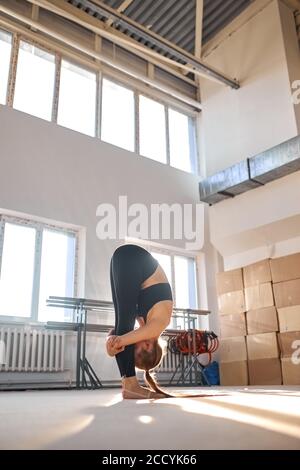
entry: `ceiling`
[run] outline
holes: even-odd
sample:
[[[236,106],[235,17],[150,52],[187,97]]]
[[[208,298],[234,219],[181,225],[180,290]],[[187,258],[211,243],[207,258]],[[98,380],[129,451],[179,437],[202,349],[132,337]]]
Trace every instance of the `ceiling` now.
[[[117,9],[132,20],[142,25],[190,53],[194,54],[195,44],[195,29],[196,7],[196,0],[112,0],[103,0],[103,3],[112,8]],[[204,0],[203,23],[202,43],[204,44],[209,40],[244,10],[253,0]],[[105,22],[107,20],[97,12],[97,6],[101,5],[101,1],[88,2],[88,8],[86,0],[66,0],[70,3]],[[159,47],[144,39],[135,35],[122,26],[118,25],[116,29],[135,39],[139,42],[167,56],[172,57],[172,55],[159,50]]]

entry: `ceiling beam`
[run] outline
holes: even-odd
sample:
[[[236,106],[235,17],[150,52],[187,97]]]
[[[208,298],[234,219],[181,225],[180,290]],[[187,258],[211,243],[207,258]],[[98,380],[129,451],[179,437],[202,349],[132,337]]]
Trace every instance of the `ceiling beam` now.
[[[196,6],[195,29],[195,39],[194,52],[195,56],[199,59],[201,59],[202,51],[202,47],[203,25],[203,18],[204,4],[204,0],[196,0]],[[199,101],[201,101],[200,78],[196,76],[196,81],[198,85],[197,94]]]
[[[121,13],[125,11],[130,5],[133,1],[134,0],[124,0],[116,10],[117,12]],[[110,26],[113,24],[113,20],[112,19],[108,19],[106,22],[107,25]]]
[[[239,88],[238,82],[222,75],[214,69],[202,64],[198,68],[189,63],[186,65],[180,64],[176,61],[158,53],[147,47],[142,45],[135,41],[129,41],[129,39],[125,39],[118,36],[104,28],[100,21],[90,15],[66,2],[62,4],[61,0],[51,0],[51,2],[47,0],[27,0],[28,2],[33,3],[54,13],[79,24],[84,27],[91,30],[96,34],[98,34],[113,42],[117,43],[126,49],[130,49],[137,50],[165,63],[172,66],[180,66],[180,69],[208,78],[219,83],[230,85],[234,88]],[[92,8],[93,5],[88,0],[81,0],[81,4]],[[200,63],[197,58],[197,61],[192,54],[187,53],[195,62]],[[97,12],[103,14],[102,9]],[[192,62],[190,58],[188,62]]]
[[[65,36],[62,34],[40,23],[35,21],[30,18],[8,8],[0,3],[0,12],[11,17],[20,22],[25,24],[66,45],[113,68],[137,80],[142,83],[145,83],[153,88],[162,92],[184,103],[188,104],[198,110],[202,109],[201,104],[195,100],[171,88],[138,73],[124,66],[105,56],[91,48],[84,46],[75,40]],[[5,19],[2,20],[0,15],[0,23],[5,24]]]
[[[200,59],[201,58],[202,44],[203,21],[203,14],[204,0],[196,0],[196,8],[195,29],[195,46],[194,53],[196,57]]]
[[[32,14],[31,16],[34,21],[38,21],[39,17],[39,8],[38,6],[33,4],[32,7]]]
[[[185,76],[181,64],[164,57],[157,53],[141,45],[137,45],[135,40],[120,32],[111,27],[106,26],[96,18],[66,2],[61,2],[61,0],[51,0],[51,2],[44,0],[27,0],[28,2],[36,5],[76,23],[100,36],[105,38],[119,45],[129,51],[161,68],[167,72],[185,81],[196,88],[197,85],[195,81]]]
[[[161,49],[166,53],[170,54],[178,59],[183,61],[190,66],[191,71],[196,74],[229,86],[235,89],[239,89],[239,83],[234,79],[229,77],[210,66],[203,63],[193,55],[150,30],[136,22],[110,8],[105,4],[98,0],[81,0],[82,5],[103,16],[113,20],[114,26],[118,25],[123,27],[144,40],[149,41]]]

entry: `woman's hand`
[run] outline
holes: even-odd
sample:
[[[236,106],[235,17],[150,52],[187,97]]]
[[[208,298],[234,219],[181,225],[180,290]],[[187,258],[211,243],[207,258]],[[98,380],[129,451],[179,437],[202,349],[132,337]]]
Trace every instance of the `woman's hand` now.
[[[111,336],[110,337],[110,344],[115,348],[120,348],[126,346],[123,344],[123,340],[122,336],[113,335]]]
[[[120,339],[120,337],[114,335],[110,335],[112,336],[107,337],[106,344],[106,348],[108,355],[112,357],[121,352],[125,349],[125,346],[123,346],[119,345],[119,343],[118,339]]]

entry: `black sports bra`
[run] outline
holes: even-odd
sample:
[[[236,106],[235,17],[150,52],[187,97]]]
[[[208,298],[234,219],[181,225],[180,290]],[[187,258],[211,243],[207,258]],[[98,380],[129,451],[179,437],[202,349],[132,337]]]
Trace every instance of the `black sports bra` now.
[[[171,287],[169,283],[158,283],[141,290],[139,294],[138,301],[137,310],[138,316],[142,316],[142,317],[146,318],[147,314],[154,305],[159,302],[165,300],[173,300]]]

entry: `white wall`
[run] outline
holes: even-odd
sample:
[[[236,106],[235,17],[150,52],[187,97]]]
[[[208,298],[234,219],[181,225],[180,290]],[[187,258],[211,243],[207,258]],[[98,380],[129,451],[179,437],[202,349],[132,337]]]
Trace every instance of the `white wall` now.
[[[275,257],[295,252],[300,251],[300,171],[255,189],[230,200],[226,200],[210,207],[210,234],[212,243],[224,259],[225,269],[232,269],[269,257]]]
[[[285,4],[279,1],[279,7],[281,22],[282,34],[283,34],[285,50],[289,76],[289,81],[291,85],[295,81],[300,81],[300,56],[299,41],[297,31],[295,25],[295,20],[293,11]],[[298,134],[300,133],[300,108],[299,104],[294,104],[294,112],[295,112]]]
[[[297,135],[297,124],[294,110],[291,100],[290,79],[278,1],[274,0],[223,41],[203,58],[206,62],[229,76],[237,78],[241,82],[241,87],[238,91],[201,78],[201,91],[203,106],[203,122],[201,135],[205,142],[207,176],[212,174],[269,148]],[[291,27],[291,10],[284,10],[286,23]],[[290,31],[289,46],[295,41],[295,31]]]
[[[0,208],[29,214],[86,227],[86,252],[85,297],[111,301],[109,278],[109,266],[110,258],[114,250],[121,242],[108,240],[100,241],[96,235],[96,208],[101,203],[111,203],[117,207],[119,195],[128,195],[128,204],[137,202],[145,204],[148,208],[151,203],[195,203],[199,202],[197,177],[156,162],[86,136],[0,105]],[[94,334],[89,346],[92,355],[91,362],[108,380],[115,376],[116,369],[113,361],[102,354],[104,347]],[[182,247],[183,241],[171,239],[166,241],[167,245]],[[113,319],[106,317],[100,321],[110,323]],[[75,352],[73,348],[68,363],[74,358]]]
[[[274,146],[300,133],[300,106],[294,106],[291,99],[291,84],[293,80],[300,79],[300,66],[299,47],[294,18],[292,10],[277,0],[254,2],[243,14],[205,46],[203,60],[229,76],[237,78],[242,85],[238,91],[201,78],[201,93],[203,110],[199,124],[203,164],[201,175],[205,177]],[[300,251],[300,172],[299,172],[207,208],[207,221],[205,243],[208,297],[210,307],[213,311],[217,310],[215,273],[243,266],[268,257],[276,257]],[[211,326],[218,332],[218,315],[211,315]]]
[[[293,11],[281,2],[275,0],[270,2],[259,12],[236,30],[216,48],[210,47],[211,53],[205,58],[229,74],[237,76],[241,81],[242,87],[237,92],[204,82],[203,98],[205,106],[202,118],[203,122],[207,172],[209,174],[226,167],[299,134],[300,105],[294,106],[291,99],[291,83],[300,77],[300,54]],[[209,208],[210,241],[222,257],[225,269],[231,269],[249,264],[264,258],[279,256],[300,251],[300,171],[216,205]]]

